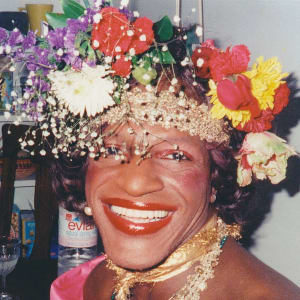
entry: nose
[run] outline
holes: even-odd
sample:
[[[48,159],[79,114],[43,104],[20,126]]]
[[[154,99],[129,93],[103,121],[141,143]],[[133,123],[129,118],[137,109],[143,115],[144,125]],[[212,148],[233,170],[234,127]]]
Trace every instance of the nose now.
[[[129,195],[135,197],[139,197],[144,195],[162,190],[164,186],[162,180],[159,175],[155,170],[151,161],[151,159],[144,159],[141,163],[137,163],[139,158],[137,156],[129,162],[123,165],[120,165],[120,172],[118,178],[116,179],[119,186],[122,189]]]

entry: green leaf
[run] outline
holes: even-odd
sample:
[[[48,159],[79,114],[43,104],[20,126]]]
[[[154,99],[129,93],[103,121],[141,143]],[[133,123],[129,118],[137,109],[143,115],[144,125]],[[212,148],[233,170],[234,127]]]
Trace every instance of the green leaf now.
[[[176,63],[176,62],[171,53],[169,52],[171,51],[163,51],[161,52],[163,64],[172,64]]]
[[[165,42],[169,40],[173,37],[174,32],[172,23],[168,16],[164,16],[162,19],[155,23],[154,24],[153,28],[156,36],[156,40],[160,42]]]
[[[96,53],[96,57],[99,59],[97,60],[101,60],[103,56],[103,53],[101,51],[97,50],[95,51]]]
[[[54,57],[50,57],[49,61],[51,65],[52,64],[56,64],[57,62],[56,58]]]
[[[163,51],[155,49],[150,53],[154,56],[152,57],[158,57],[160,61],[160,63],[165,64],[172,64],[176,63],[176,62],[171,53],[169,52],[171,51]]]
[[[75,40],[75,45],[74,45],[77,50],[78,48],[79,50],[80,46],[85,39],[86,36],[85,35],[83,32],[78,32],[80,33],[77,33]]]
[[[190,28],[190,29],[186,31],[187,38],[186,43],[186,47],[190,55],[192,55],[193,51],[193,45],[197,45],[201,43],[200,42],[199,38],[196,34],[195,32],[197,28],[198,25],[194,25],[194,26]]]
[[[90,61],[95,61],[96,59],[96,55],[94,50],[88,42],[87,47],[87,55],[88,53],[87,59]]]
[[[152,58],[150,56],[144,55],[143,58],[142,62],[144,70],[145,69],[147,69],[152,67]]]
[[[132,73],[134,78],[139,82],[144,85],[145,85],[149,84],[152,80],[156,78],[157,74],[156,70],[152,68],[151,69],[151,70],[140,67],[136,67],[133,71]]]
[[[85,56],[87,49],[88,49],[89,41],[84,41],[80,47],[79,48],[79,52],[81,56]]]
[[[67,26],[67,22],[68,17],[63,14],[51,13],[46,13],[46,17],[49,24],[51,26],[55,29],[57,28],[61,28]]]
[[[133,66],[136,66],[138,63],[138,58],[135,54],[135,56],[132,56],[131,61]]]
[[[63,0],[61,1],[62,5],[62,8],[64,12],[65,16],[66,16],[69,18],[76,19],[84,14],[85,8],[76,1],[74,0]]]

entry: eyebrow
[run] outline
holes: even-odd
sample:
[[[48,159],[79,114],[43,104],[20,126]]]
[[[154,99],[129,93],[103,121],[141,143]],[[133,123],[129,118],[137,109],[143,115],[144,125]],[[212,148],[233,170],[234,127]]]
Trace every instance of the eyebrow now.
[[[165,143],[172,145],[192,146],[196,146],[193,141],[189,139],[190,137],[191,136],[186,136],[184,135],[179,137],[174,135],[175,136],[170,136],[170,132],[157,133],[157,134],[147,130],[149,133],[146,138],[149,142],[151,148],[160,144]],[[126,143],[130,142],[130,144],[135,142],[139,143],[138,144],[142,142],[144,135],[143,133],[139,133],[138,136],[136,133],[131,136],[132,135],[125,134],[125,135],[119,132],[117,132],[111,136],[106,136],[105,141],[109,142],[112,144],[119,144],[124,142]],[[199,139],[199,147],[204,146]]]

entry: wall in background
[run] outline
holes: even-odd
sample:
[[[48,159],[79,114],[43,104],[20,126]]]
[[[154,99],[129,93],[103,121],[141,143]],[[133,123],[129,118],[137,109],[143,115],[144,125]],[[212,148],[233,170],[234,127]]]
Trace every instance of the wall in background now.
[[[247,45],[252,53],[253,60],[262,54],[267,58],[278,56],[283,65],[284,71],[291,73],[290,87],[295,86],[300,87],[300,36],[299,32],[300,24],[300,2],[296,0],[254,0],[250,1],[244,0],[204,0],[205,39],[215,39],[218,46],[223,48],[232,45],[243,43]],[[256,244],[251,248],[251,252],[268,264],[291,279],[300,286],[300,261],[299,257],[300,249],[300,194],[292,192],[291,196],[285,189],[276,194],[272,203],[271,210],[264,222],[256,232],[254,236]],[[286,125],[293,125],[287,136],[290,142],[300,153],[300,122],[295,120],[300,120],[300,94],[295,90],[294,98],[289,107],[282,122]],[[300,172],[297,168],[293,175],[295,180],[292,187],[299,190],[299,182]],[[277,129],[282,132],[282,128]]]
[[[0,11],[17,11],[19,7],[25,7],[25,4],[53,4],[54,8],[54,12],[62,12],[60,2],[60,0],[14,0],[6,1],[2,0],[1,2],[0,0]],[[118,7],[121,0],[112,0],[113,5]],[[83,6],[83,1],[81,0],[75,0],[78,2],[82,4]],[[93,3],[93,0],[89,0],[90,3]]]

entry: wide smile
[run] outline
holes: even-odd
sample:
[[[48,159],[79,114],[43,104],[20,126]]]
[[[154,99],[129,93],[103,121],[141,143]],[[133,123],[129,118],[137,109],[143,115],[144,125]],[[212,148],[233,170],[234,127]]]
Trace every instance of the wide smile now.
[[[105,214],[114,227],[123,232],[130,235],[138,235],[155,233],[167,225],[171,220],[173,214],[176,208],[172,206],[167,206],[155,203],[133,202],[126,200],[113,198],[103,200]]]

